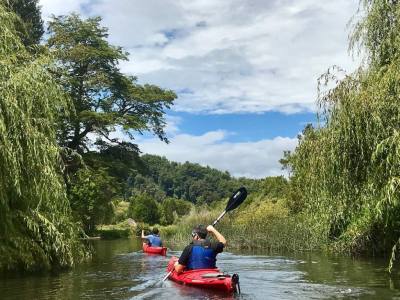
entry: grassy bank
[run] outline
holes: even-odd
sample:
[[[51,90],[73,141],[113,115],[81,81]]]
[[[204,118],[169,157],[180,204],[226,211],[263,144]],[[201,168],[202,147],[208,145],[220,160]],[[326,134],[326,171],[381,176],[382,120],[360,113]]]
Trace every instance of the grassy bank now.
[[[261,196],[254,196],[249,199],[240,207],[235,211],[225,216],[221,222],[217,225],[218,230],[226,237],[229,247],[235,249],[264,249],[270,251],[299,251],[320,249],[324,245],[323,232],[314,226],[310,226],[310,223],[301,215],[290,215],[284,199],[272,199]],[[211,224],[224,209],[225,203],[219,203],[213,207],[204,206],[195,208],[188,214],[172,225],[161,228],[161,233],[164,239],[166,239],[169,245],[178,246],[182,246],[188,243],[191,238],[190,234],[193,227],[198,224]]]
[[[117,224],[102,225],[98,225],[96,228],[96,235],[100,236],[100,238],[104,239],[108,239],[127,238],[136,235],[136,227],[129,224],[128,219]]]

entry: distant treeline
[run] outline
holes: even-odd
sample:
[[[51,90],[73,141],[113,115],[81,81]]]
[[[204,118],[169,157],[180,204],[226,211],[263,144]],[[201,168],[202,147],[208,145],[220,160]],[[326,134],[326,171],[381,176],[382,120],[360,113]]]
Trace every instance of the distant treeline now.
[[[173,197],[186,200],[194,204],[208,204],[227,197],[240,186],[248,186],[249,189],[256,189],[258,180],[232,177],[226,170],[225,172],[209,167],[204,167],[198,164],[189,162],[181,163],[172,162],[163,157],[152,155],[143,155],[141,158],[146,168],[143,175],[139,174],[132,178],[130,183],[133,188],[138,191],[146,191],[149,185],[156,184],[159,195],[155,194],[154,197],[158,200],[162,200],[162,197]]]
[[[263,180],[232,177],[228,172],[224,172],[210,167],[204,167],[195,163],[178,163],[170,161],[164,157],[153,155],[147,155],[138,156],[120,148],[116,151],[110,151],[109,147],[107,151],[89,152],[84,155],[85,161],[97,175],[98,180],[101,173],[109,179],[103,181],[109,187],[105,189],[114,192],[108,196],[108,203],[112,204],[110,200],[114,198],[114,203],[123,200],[131,203],[129,212],[125,217],[131,217],[138,221],[152,224],[159,223],[166,225],[173,222],[172,214],[176,211],[180,215],[190,212],[190,208],[194,205],[207,205],[228,197],[240,186],[245,186],[251,191],[260,190]],[[109,219],[103,217],[100,222],[109,222],[113,220],[111,214]],[[75,183],[74,187],[79,190],[83,185]],[[102,207],[101,203],[97,203],[96,207]],[[94,201],[101,198],[99,194]],[[285,182],[284,177],[278,177]],[[80,199],[75,203],[82,203]],[[96,222],[93,226],[100,223]]]

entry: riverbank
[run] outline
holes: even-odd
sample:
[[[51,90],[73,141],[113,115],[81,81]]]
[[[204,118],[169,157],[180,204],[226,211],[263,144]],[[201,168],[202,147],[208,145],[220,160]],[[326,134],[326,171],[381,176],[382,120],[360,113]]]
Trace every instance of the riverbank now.
[[[315,231],[315,227],[310,226],[305,218],[300,215],[291,215],[285,204],[285,200],[276,198],[270,199],[260,196],[249,196],[249,199],[239,208],[235,211],[225,216],[217,226],[218,230],[225,236],[228,241],[229,248],[236,249],[264,249],[267,251],[303,251],[318,250],[322,248],[326,245],[326,241],[321,238],[322,234]],[[212,207],[206,206],[194,208],[189,214],[181,218],[174,225],[166,226],[160,228],[161,234],[168,244],[181,246],[188,243],[191,240],[190,233],[193,227],[198,224],[211,224],[224,209],[225,203],[220,202]]]
[[[260,249],[271,252],[277,252],[316,251],[328,248],[329,243],[326,232],[320,227],[318,222],[312,222],[306,215],[292,213],[288,207],[286,199],[282,197],[286,192],[284,183],[280,185],[272,185],[265,189],[261,189],[250,194],[241,206],[229,213],[218,223],[217,228],[227,239],[229,249],[244,250],[255,250]],[[191,206],[190,210],[187,214],[175,219],[173,224],[166,226],[155,224],[151,225],[139,222],[133,226],[127,219],[116,224],[100,225],[96,227],[96,234],[103,239],[113,239],[140,236],[142,228],[148,233],[152,227],[158,227],[162,237],[168,246],[180,248],[190,242],[191,238],[190,234],[194,226],[198,224],[211,224],[225,208],[227,198],[208,205]],[[122,215],[127,215],[125,210]]]
[[[281,188],[274,191],[270,188],[263,190],[253,191],[241,206],[229,213],[218,223],[217,228],[226,238],[228,242],[227,251],[265,251],[271,253],[288,253],[322,251],[349,256],[354,254],[339,247],[341,242],[329,238],[329,228],[325,225],[330,224],[321,219],[314,219],[305,213],[296,213],[291,210],[287,201],[283,196],[288,192]],[[176,219],[172,225],[164,226],[156,224],[152,225],[137,223],[135,229],[126,221],[113,225],[104,225],[98,226],[97,231],[103,239],[128,238],[126,237],[140,236],[142,228],[148,233],[152,227],[158,227],[162,237],[168,247],[176,249],[181,249],[191,241],[191,232],[193,227],[198,224],[211,224],[225,208],[227,198],[207,205],[192,206],[190,212]],[[379,253],[374,256],[388,259],[388,253]],[[374,257],[372,253],[361,253],[367,257]]]

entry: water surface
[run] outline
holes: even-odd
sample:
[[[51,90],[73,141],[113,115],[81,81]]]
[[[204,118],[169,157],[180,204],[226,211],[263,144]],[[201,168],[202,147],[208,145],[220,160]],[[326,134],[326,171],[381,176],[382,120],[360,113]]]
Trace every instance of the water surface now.
[[[355,260],[345,257],[330,257],[321,254],[271,255],[260,253],[223,253],[218,256],[218,265],[224,272],[239,273],[242,292],[241,296],[226,296],[216,293],[179,285],[169,281],[159,284],[165,273],[165,268],[171,255],[180,255],[180,251],[169,251],[167,257],[153,256],[142,253],[140,241],[136,239],[130,240],[96,241],[92,244],[96,250],[94,258],[91,262],[82,265],[73,270],[55,274],[20,276],[15,275],[0,279],[0,299],[107,299],[269,299],[400,299],[399,278],[389,278],[385,271],[385,261]]]

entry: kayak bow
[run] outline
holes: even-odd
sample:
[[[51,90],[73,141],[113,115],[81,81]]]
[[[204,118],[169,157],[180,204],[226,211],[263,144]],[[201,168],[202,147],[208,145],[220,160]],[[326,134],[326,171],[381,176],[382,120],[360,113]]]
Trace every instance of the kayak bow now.
[[[171,272],[169,279],[176,282],[180,284],[201,288],[208,289],[212,289],[222,291],[228,293],[236,292],[240,293],[239,280],[239,276],[236,274],[230,275],[220,272],[218,268],[212,269],[203,269],[191,270],[185,271],[179,274],[174,271],[174,265],[178,258],[176,257],[172,257],[169,262],[167,268],[167,272]]]
[[[165,256],[167,251],[167,248],[165,247],[153,247],[146,244],[148,243],[143,243],[143,248],[142,246],[143,252],[151,254],[157,254]]]

